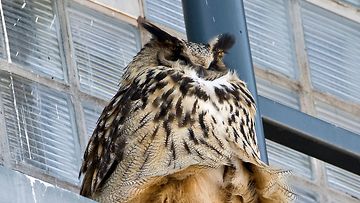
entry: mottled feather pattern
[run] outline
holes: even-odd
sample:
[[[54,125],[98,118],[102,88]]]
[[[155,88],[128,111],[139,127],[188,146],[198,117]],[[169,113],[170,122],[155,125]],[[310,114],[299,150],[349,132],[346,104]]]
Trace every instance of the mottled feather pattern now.
[[[286,186],[284,175],[286,172],[270,168],[260,160],[255,131],[255,103],[244,82],[240,80],[234,72],[228,71],[222,61],[222,55],[211,53],[228,51],[233,43],[230,35],[223,35],[208,45],[191,43],[175,38],[148,22],[142,21],[143,26],[153,34],[153,39],[145,46],[128,66],[121,82],[119,90],[102,113],[84,154],[84,161],[81,168],[84,178],[80,194],[104,202],[288,202],[292,193]]]

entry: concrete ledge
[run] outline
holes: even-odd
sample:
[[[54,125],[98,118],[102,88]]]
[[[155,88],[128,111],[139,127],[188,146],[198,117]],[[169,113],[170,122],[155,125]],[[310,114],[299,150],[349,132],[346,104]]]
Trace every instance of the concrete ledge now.
[[[95,201],[85,198],[77,194],[64,189],[60,188],[48,183],[24,174],[7,168],[3,166],[0,166],[0,202],[13,203],[71,203],[95,203]]]

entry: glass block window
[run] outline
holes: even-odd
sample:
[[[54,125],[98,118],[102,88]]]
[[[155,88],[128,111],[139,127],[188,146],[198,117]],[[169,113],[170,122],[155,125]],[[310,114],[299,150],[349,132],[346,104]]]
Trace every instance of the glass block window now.
[[[327,178],[327,182],[329,186],[335,189],[338,189],[352,196],[356,197],[360,200],[360,183],[359,185],[360,176],[344,170],[342,169],[329,164],[326,164],[325,166]]]
[[[360,134],[360,117],[344,111],[329,104],[316,100],[315,102],[315,106],[316,112],[318,117],[328,122],[341,126],[341,127],[353,132]]]
[[[303,3],[302,7],[303,29],[304,27],[305,40],[310,68],[312,84],[315,89],[337,96],[341,99],[354,101],[360,103],[360,93],[359,89],[360,85],[360,43],[360,24],[349,20],[330,12],[308,3]]]
[[[85,9],[82,7],[73,6],[68,9],[73,46],[74,58],[76,64],[81,90],[92,95],[108,100],[116,93],[121,76],[126,66],[140,49],[140,39],[138,31],[134,27],[103,15],[97,12]]]
[[[3,31],[4,26],[0,26],[0,106],[3,112],[0,116],[0,122],[5,125],[0,134],[5,136],[6,141],[0,140],[9,152],[2,156],[3,164],[37,177],[39,176],[50,182],[55,180],[69,186],[75,186],[79,184],[78,175],[82,154],[81,149],[86,146],[80,146],[79,140],[83,137],[90,135],[95,127],[97,119],[102,109],[99,105],[94,107],[93,103],[101,103],[111,98],[118,88],[118,84],[125,67],[141,48],[140,35],[136,27],[100,12],[91,9],[72,1],[60,2],[52,0],[4,0],[0,2],[3,9],[3,14],[7,35]],[[5,60],[7,47],[10,51],[10,57],[12,64]],[[68,84],[68,71],[77,75]],[[84,104],[83,108],[73,109],[73,103]],[[86,125],[86,134],[76,129],[81,129]],[[65,61],[74,61],[67,66]],[[10,43],[4,43],[7,37]]]
[[[257,79],[256,77],[257,90],[259,95],[263,96],[283,104],[295,109],[299,109],[300,108],[298,95],[294,92],[287,89],[276,84],[271,83],[271,82],[266,80],[259,77]]]
[[[186,33],[183,13],[181,0],[145,0],[145,14],[148,19],[161,24],[185,34]]]
[[[41,74],[53,79],[66,80],[67,76],[61,45],[59,24],[57,15],[54,8],[54,2],[50,0],[39,0],[41,1],[29,0],[25,1],[21,0],[3,0],[2,3],[6,25],[10,46],[11,57],[12,61],[31,71]]]
[[[253,62],[260,68],[274,70],[291,78],[297,78],[297,73],[296,61],[292,37],[292,31],[290,25],[288,11],[288,0],[244,0],[244,4],[248,29]]]
[[[92,134],[95,128],[99,117],[102,111],[102,109],[92,104],[88,103],[84,103],[83,106],[83,111],[85,118],[86,131],[88,136],[90,137]]]
[[[350,4],[351,4],[355,6],[360,7],[360,0],[344,0],[342,1]]]
[[[269,140],[266,140],[267,149],[269,161],[270,165],[274,165],[282,168],[292,170],[295,174],[296,175],[309,179],[313,178],[312,174],[310,158],[309,156],[289,148]]]
[[[6,50],[4,36],[3,28],[4,27],[0,26],[0,58],[5,58],[6,54]],[[2,22],[2,17],[0,14],[0,22]]]
[[[141,47],[140,33],[136,27],[136,17],[141,14],[151,21],[168,27],[182,36],[185,31],[181,0],[146,0],[136,1],[137,6],[132,7],[132,3],[116,1],[122,8],[114,10],[114,1],[88,1],[84,2],[69,0],[2,0],[1,3],[8,37],[0,25],[0,102],[1,108],[0,123],[5,126],[0,133],[0,139],[5,136],[5,141],[0,141],[9,151],[2,155],[3,165],[51,182],[60,182],[70,187],[79,185],[77,175],[85,143],[79,142],[91,135],[102,109],[98,104],[103,104],[112,97],[116,91],[125,67]],[[273,100],[302,111],[312,112],[321,119],[331,122],[359,134],[360,124],[357,106],[360,100],[359,94],[356,88],[360,86],[359,69],[359,42],[359,23],[351,21],[333,13],[301,0],[244,0],[253,60],[258,74],[257,82],[259,94]],[[298,196],[297,202],[319,202],[324,200],[333,202],[339,197],[358,198],[360,189],[356,184],[357,176],[271,141],[267,141],[270,164],[278,167],[292,170],[294,174],[290,180],[298,181],[294,188]],[[302,67],[297,67],[298,62],[295,53],[295,43],[305,43],[306,49],[297,51],[309,61]],[[346,105],[345,99],[354,102],[357,111],[347,112],[337,109],[335,105]],[[336,8],[356,10],[356,0],[342,0],[348,4],[338,4]],[[298,74],[307,72],[298,70],[309,67],[311,83]],[[6,48],[10,49],[10,54],[13,64],[6,64]],[[136,8],[138,13],[128,13],[124,8]],[[301,105],[303,109],[299,107],[302,101],[315,103],[313,105]],[[306,98],[308,91],[316,90],[312,97]],[[319,91],[334,95],[335,97],[318,94]],[[75,77],[71,76],[68,84],[68,73],[75,73]],[[329,98],[340,98],[334,102],[325,100]],[[5,40],[6,36],[9,40],[9,48]],[[79,109],[73,109],[73,101]],[[305,42],[292,39],[299,39],[305,38]],[[144,10],[137,9],[144,4]],[[327,6],[325,1],[318,4]],[[302,32],[293,32],[304,29],[304,36]],[[1,70],[11,70],[11,74]],[[298,9],[302,12],[290,12]],[[302,18],[301,21],[290,20]]]
[[[294,190],[297,196],[296,197],[295,203],[320,203],[319,199],[315,193],[313,192],[306,191],[303,189],[295,187]]]
[[[1,102],[3,106],[6,128],[11,156],[12,161],[16,163],[28,163],[41,169],[46,173],[51,174],[74,183],[78,182],[77,177],[79,164],[79,149],[77,139],[77,133],[74,120],[74,115],[71,102],[68,96],[23,78],[4,72],[0,72],[0,86]]]

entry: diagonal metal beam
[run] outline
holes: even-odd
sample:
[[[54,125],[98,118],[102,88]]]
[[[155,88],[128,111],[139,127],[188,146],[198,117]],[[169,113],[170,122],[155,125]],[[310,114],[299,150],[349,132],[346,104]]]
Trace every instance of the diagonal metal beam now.
[[[266,138],[274,141],[304,153],[354,173],[360,175],[360,135],[346,130],[342,128],[306,114],[261,96],[259,96],[259,107],[262,113],[265,134]]]
[[[216,36],[223,33],[229,33],[234,35],[236,39],[236,43],[226,56],[225,59],[227,66],[237,71],[241,79],[245,81],[254,97],[257,101],[257,94],[253,68],[252,63],[250,48],[247,30],[244,9],[242,0],[182,0],[186,28],[188,40],[191,41],[201,43],[206,43]],[[256,129],[259,147],[262,158],[263,161],[267,162],[266,148],[265,143],[262,124],[260,116],[257,116],[256,121]],[[260,115],[259,110],[256,115]]]

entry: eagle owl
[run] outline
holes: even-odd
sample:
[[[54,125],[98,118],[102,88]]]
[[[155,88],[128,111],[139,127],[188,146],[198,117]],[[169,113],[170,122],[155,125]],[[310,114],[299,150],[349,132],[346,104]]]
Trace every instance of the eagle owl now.
[[[254,125],[255,107],[254,100],[244,82],[239,79],[236,74],[224,65],[223,56],[235,42],[234,37],[228,34],[221,34],[208,44],[191,43],[173,36],[143,19],[139,19],[139,24],[152,34],[152,38],[128,65],[120,83],[119,90],[102,112],[85,152],[80,174],[84,174],[80,194],[102,202],[123,202],[140,203],[151,202],[168,203],[172,202],[191,203],[214,203],[287,202],[292,194],[287,188],[283,178],[286,171],[272,169],[261,161],[257,144]]]

